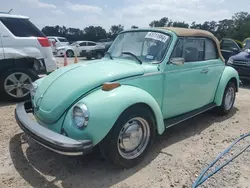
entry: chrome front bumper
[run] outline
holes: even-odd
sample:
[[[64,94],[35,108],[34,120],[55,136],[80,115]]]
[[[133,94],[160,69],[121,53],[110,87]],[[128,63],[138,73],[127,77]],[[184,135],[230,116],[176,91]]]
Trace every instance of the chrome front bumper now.
[[[22,130],[29,136],[33,139],[40,144],[53,151],[64,155],[82,155],[91,151],[93,146],[91,140],[75,140],[68,137],[52,131],[44,127],[36,122],[37,121],[32,120],[28,113],[32,111],[30,107],[31,107],[30,102],[25,102],[18,104],[17,105],[15,111],[15,117],[17,122]]]

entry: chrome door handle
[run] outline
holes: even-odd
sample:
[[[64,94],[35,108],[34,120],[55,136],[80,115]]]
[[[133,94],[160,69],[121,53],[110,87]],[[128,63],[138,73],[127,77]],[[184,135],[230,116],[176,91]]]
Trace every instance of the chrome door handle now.
[[[207,74],[209,71],[209,69],[207,68],[203,69],[202,68],[201,74]]]

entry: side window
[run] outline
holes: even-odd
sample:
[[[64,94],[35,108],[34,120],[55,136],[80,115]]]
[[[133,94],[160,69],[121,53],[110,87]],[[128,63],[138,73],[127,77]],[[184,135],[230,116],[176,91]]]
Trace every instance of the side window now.
[[[184,43],[184,39],[182,38],[181,37],[178,41],[172,54],[172,58],[179,58],[183,57],[183,51]]]
[[[78,45],[82,46],[87,46],[87,43],[85,42],[83,42]]]
[[[227,50],[231,51],[233,48],[237,48],[238,50],[238,47],[233,41],[229,40],[223,40],[221,45],[221,49],[223,50]]]
[[[205,45],[205,39],[195,38],[186,38],[184,48],[184,54],[185,62],[203,61],[204,59],[205,51],[204,53]]]
[[[13,18],[0,18],[0,20],[8,29],[12,34],[18,37],[45,37],[45,35],[34,25],[27,19]]]
[[[88,46],[95,46],[96,44],[92,42],[88,42]]]
[[[205,55],[205,60],[217,59],[218,58],[217,53],[217,47],[216,47],[214,42],[210,39],[206,39]]]

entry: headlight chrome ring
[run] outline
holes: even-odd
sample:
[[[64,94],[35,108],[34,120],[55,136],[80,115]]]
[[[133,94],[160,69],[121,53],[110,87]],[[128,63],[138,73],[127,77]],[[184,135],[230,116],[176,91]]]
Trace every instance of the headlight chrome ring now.
[[[73,115],[72,113],[73,119],[78,128],[82,128],[87,126],[89,121],[89,112],[87,106],[83,103],[80,103],[76,104],[73,108]]]

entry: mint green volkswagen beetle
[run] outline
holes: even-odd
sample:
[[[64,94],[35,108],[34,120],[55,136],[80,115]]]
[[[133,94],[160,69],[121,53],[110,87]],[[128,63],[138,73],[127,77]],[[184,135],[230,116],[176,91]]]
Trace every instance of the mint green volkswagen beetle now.
[[[175,28],[151,28],[125,31],[119,34],[103,59],[74,64],[57,70],[49,75],[34,82],[30,93],[31,100],[17,105],[15,112],[17,122],[23,131],[40,144],[58,153],[66,155],[80,155],[90,152],[93,147],[100,147],[101,153],[114,164],[124,168],[129,168],[139,163],[148,151],[156,134],[162,134],[167,128],[203,112],[212,109],[222,115],[228,114],[234,105],[235,97],[239,87],[239,76],[233,68],[226,66],[220,51],[218,40],[209,32],[198,30]],[[27,114],[33,113],[35,120]]]

